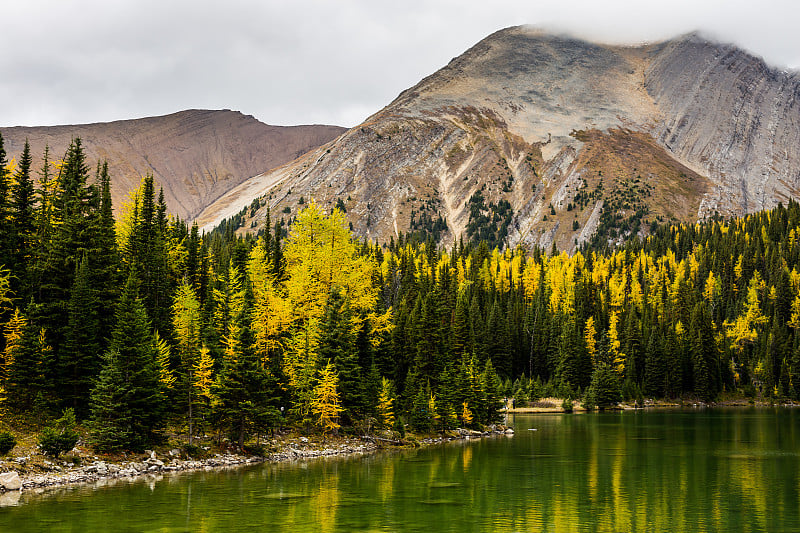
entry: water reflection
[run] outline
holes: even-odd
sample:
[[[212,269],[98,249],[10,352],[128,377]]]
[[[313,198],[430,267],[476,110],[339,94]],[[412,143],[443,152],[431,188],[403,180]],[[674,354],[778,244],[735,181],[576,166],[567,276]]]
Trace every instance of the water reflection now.
[[[2,501],[11,506],[0,509],[0,531],[106,531],[111,523],[120,531],[247,531],[268,529],[278,531],[736,531],[790,531],[800,526],[800,458],[797,437],[797,413],[792,410],[730,410],[722,411],[612,413],[584,415],[531,415],[512,418],[518,432],[512,439],[496,438],[348,459],[330,459],[298,464],[267,465],[225,472],[207,472],[155,480],[122,483],[99,490],[85,487],[53,492],[44,497],[28,493],[2,495]]]

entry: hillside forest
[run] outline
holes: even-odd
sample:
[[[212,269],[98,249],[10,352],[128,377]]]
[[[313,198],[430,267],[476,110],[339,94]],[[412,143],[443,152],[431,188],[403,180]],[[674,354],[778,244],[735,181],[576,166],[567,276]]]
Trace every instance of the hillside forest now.
[[[114,220],[107,163],[89,166],[78,138],[60,159],[45,151],[35,164],[29,148],[9,159],[0,139],[0,322],[0,405],[7,415],[53,419],[68,408],[88,429],[96,450],[139,450],[164,438],[167,427],[189,436],[213,434],[242,446],[250,436],[288,425],[323,432],[389,429],[426,432],[484,425],[497,420],[502,397],[514,397],[518,403],[547,396],[579,399],[602,408],[623,399],[674,398],[713,401],[726,394],[797,399],[800,394],[800,207],[796,202],[729,221],[717,218],[694,224],[653,227],[649,236],[636,236],[620,247],[596,246],[575,252],[489,248],[485,242],[459,240],[446,247],[402,234],[383,244],[356,240],[341,209],[325,212],[311,199],[292,220],[266,220],[257,234],[238,235],[230,224],[206,235],[169,214],[149,175]]]

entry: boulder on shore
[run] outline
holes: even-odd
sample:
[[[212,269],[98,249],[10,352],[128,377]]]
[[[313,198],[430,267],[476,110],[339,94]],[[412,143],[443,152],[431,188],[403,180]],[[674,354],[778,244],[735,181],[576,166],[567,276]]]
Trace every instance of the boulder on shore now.
[[[0,487],[7,491],[20,490],[22,486],[22,482],[20,477],[17,472],[5,472],[0,474]]]

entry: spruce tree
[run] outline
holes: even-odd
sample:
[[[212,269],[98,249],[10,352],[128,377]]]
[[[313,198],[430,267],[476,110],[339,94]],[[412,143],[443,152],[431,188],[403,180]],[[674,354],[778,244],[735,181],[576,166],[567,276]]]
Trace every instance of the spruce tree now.
[[[10,189],[10,179],[7,156],[4,145],[2,134],[0,134],[0,266],[13,270],[13,235],[9,193]]]
[[[600,362],[595,367],[590,385],[587,391],[584,403],[588,409],[595,406],[602,410],[607,408],[616,406],[622,399],[621,391],[618,374],[611,365],[605,362]]]
[[[65,408],[72,408],[80,420],[90,415],[88,401],[93,383],[99,371],[102,333],[100,326],[94,292],[89,285],[89,260],[85,255],[77,268],[68,306],[68,326],[63,350],[58,362],[61,387],[60,396],[62,404]]]
[[[356,350],[355,339],[352,333],[352,313],[342,293],[338,288],[333,288],[329,295],[320,327],[320,334],[318,342],[318,353],[320,360],[324,363],[330,362],[334,365],[338,378],[344,422],[349,425],[362,416],[365,408],[364,376],[361,368],[358,363],[358,354]]]
[[[217,417],[237,440],[239,448],[243,449],[246,436],[251,431],[258,431],[274,426],[279,420],[277,385],[274,379],[260,364],[253,348],[253,335],[248,323],[243,323],[234,334],[236,339],[229,339],[229,346],[231,353],[227,354],[215,385],[212,389],[218,400],[214,408]]]
[[[703,401],[712,401],[718,392],[717,385],[718,367],[717,350],[710,315],[703,301],[697,303],[692,311],[690,327],[691,336],[690,343],[690,351],[693,365],[694,391]]]
[[[664,354],[658,332],[652,331],[648,343],[645,364],[644,388],[645,394],[658,398],[665,396],[665,386],[667,370]]]
[[[129,275],[115,314],[116,325],[112,333],[109,349],[104,356],[103,367],[91,396],[92,406],[92,437],[98,449],[105,450],[129,449],[137,451],[158,440],[163,422],[163,398],[156,359],[157,353],[150,323],[138,293],[135,271]]]
[[[12,290],[21,301],[27,302],[32,293],[29,265],[32,261],[32,248],[35,235],[34,204],[34,189],[30,173],[32,161],[29,142],[27,138],[18,164],[11,189],[10,206],[10,213],[13,220],[13,250],[15,255],[13,259],[14,271]]]
[[[490,424],[500,419],[500,389],[501,383],[494,369],[490,358],[486,363],[484,370],[481,376],[481,382],[484,393],[486,409],[483,419],[486,423]]]

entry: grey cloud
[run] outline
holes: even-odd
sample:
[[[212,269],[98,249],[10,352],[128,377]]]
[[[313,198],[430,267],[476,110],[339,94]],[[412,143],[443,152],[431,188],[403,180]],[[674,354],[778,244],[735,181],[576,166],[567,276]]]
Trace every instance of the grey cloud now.
[[[742,46],[778,66],[800,66],[800,37],[792,27],[798,10],[790,0],[763,2],[674,0],[670,2],[495,0],[430,1],[410,0],[401,4],[364,0],[286,2],[282,1],[174,2],[162,1],[30,0],[9,6],[0,40],[0,125],[36,125],[101,121],[169,113],[186,108],[234,108],[272,124],[329,123],[352,126],[391,101],[398,94],[492,32],[507,26],[529,23],[601,40],[624,43],[659,40],[697,29]]]

